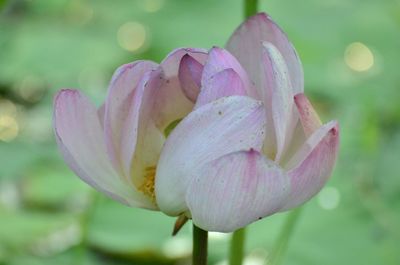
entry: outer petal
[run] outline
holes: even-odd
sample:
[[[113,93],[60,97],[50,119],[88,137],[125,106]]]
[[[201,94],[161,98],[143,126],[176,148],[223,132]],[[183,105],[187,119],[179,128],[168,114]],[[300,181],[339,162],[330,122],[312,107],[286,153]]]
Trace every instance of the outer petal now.
[[[161,210],[167,214],[172,215],[178,215],[186,211],[187,207],[185,201],[185,196],[188,184],[190,180],[191,172],[195,172],[196,168],[201,166],[228,153],[245,150],[254,149],[259,151],[262,145],[265,123],[265,112],[261,103],[248,97],[236,96],[223,98],[203,106],[191,113],[184,119],[179,124],[172,132],[169,136],[162,151],[158,165],[156,179],[156,196],[158,205]]]
[[[233,56],[226,50],[216,47],[215,47],[210,50],[208,59],[204,67],[203,74],[201,82],[202,86],[202,89],[210,86],[210,82],[212,82],[213,77],[218,73],[226,69],[233,69],[238,75],[242,81],[243,85],[247,92],[247,95],[252,97],[258,99],[257,93],[246,72],[234,56]]]
[[[128,178],[131,159],[135,149],[140,106],[142,98],[142,91],[137,88],[145,73],[153,69],[157,69],[157,64],[147,61],[142,61],[124,65],[117,69],[112,79],[105,105],[104,125],[107,148],[111,161],[118,172]],[[124,134],[124,130],[127,125],[131,125],[131,130],[130,135]],[[125,137],[129,137],[131,141],[126,141]]]
[[[272,214],[280,210],[284,203],[290,190],[290,183],[288,178],[281,168],[274,163],[255,151],[246,151],[229,154],[206,164],[193,174],[194,176],[189,186],[186,196],[189,209],[194,223],[199,227],[208,231],[231,232],[236,230],[264,217]]]
[[[243,83],[241,79],[237,73],[233,69],[229,68],[217,73],[207,82],[207,86],[202,88],[201,92],[198,97],[195,105],[195,109],[201,106],[216,100],[222,97],[237,95],[245,96],[247,94]]]
[[[161,64],[163,70],[165,75],[165,81],[158,91],[156,96],[156,101],[155,105],[158,110],[153,112],[153,118],[158,128],[162,131],[171,123],[184,117],[193,109],[193,102],[186,97],[180,85],[178,75],[181,58],[187,54],[188,54],[203,65],[207,58],[207,51],[202,49],[180,48],[170,53]]]
[[[306,136],[309,136],[321,126],[322,124],[321,120],[308,99],[304,94],[300,93],[301,94],[297,94],[294,98],[298,111],[300,115],[301,122]]]
[[[275,157],[269,156],[276,161],[279,162],[287,147],[293,134],[293,131],[298,120],[297,114],[295,111],[293,97],[294,95],[287,66],[282,55],[276,47],[270,43],[264,42],[263,45],[263,54],[264,76],[265,92],[263,96],[267,111],[268,123],[274,125],[268,127],[266,140],[264,148],[269,153],[268,151],[275,151]]]
[[[287,172],[291,180],[291,186],[292,188],[289,199],[284,209],[289,209],[297,206],[308,200],[320,191],[330,176],[332,172],[336,159],[339,145],[339,130],[337,121],[332,121],[321,127],[312,134],[305,143],[292,158],[288,163],[288,167],[292,168]]]
[[[252,81],[254,81],[259,92],[262,92],[265,86],[262,79],[263,72],[261,60],[262,56],[262,42],[266,41],[272,43],[280,52],[283,56],[288,68],[292,84],[295,92],[298,93],[303,91],[304,81],[302,66],[297,54],[295,50],[285,34],[272,20],[266,13],[260,13],[252,17],[251,17],[241,25],[238,28],[231,37],[226,46],[229,51],[236,57],[249,74]]]
[[[180,64],[178,76],[179,76],[180,84],[185,95],[189,99],[194,103],[195,103],[198,95],[200,91],[201,83],[201,78],[204,66],[204,65],[199,62],[188,54],[187,54],[182,57]]]
[[[65,160],[72,170],[84,181],[96,189],[114,199],[126,204],[137,207],[151,208],[141,194],[137,193],[121,180],[115,171],[108,159],[100,122],[97,110],[89,101],[76,90],[63,90],[55,97],[54,108],[54,126],[57,142],[63,155]]]

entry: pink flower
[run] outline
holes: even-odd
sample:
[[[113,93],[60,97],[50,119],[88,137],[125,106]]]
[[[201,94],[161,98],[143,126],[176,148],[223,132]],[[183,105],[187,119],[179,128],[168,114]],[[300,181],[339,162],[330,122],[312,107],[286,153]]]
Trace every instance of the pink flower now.
[[[111,80],[107,97],[105,102],[100,108],[96,108],[88,99],[77,90],[67,89],[61,90],[56,96],[54,102],[54,128],[57,142],[65,160],[71,169],[85,182],[112,198],[130,206],[151,209],[158,209],[155,199],[154,186],[156,168],[160,153],[166,137],[165,132],[170,124],[184,117],[192,110],[194,103],[187,98],[182,91],[178,77],[179,64],[183,55],[188,55],[200,65],[205,62],[208,53],[204,50],[187,48],[174,50],[160,65],[150,61],[139,61],[124,65],[117,69]]]
[[[119,201],[131,206],[159,210],[171,216],[185,215],[192,218],[197,226],[210,231],[230,232],[268,215],[293,208],[307,201],[321,189],[331,174],[336,158],[339,140],[338,122],[332,121],[323,125],[303,92],[303,74],[301,64],[293,47],[279,27],[264,13],[250,18],[237,29],[227,44],[227,50],[215,47],[208,52],[196,49],[179,49],[171,53],[160,65],[147,61],[141,61],[122,66],[113,76],[106,101],[103,106],[98,109],[76,90],[63,90],[55,97],[54,122],[57,141],[67,163],[80,178],[98,190]]]
[[[199,227],[209,231],[230,232],[271,214],[296,207],[313,197],[323,186],[331,174],[337,155],[339,140],[338,122],[334,121],[322,125],[320,119],[303,92],[303,77],[302,66],[294,49],[286,36],[266,14],[261,13],[250,18],[237,29],[227,44],[227,50],[216,48],[211,49],[201,76],[201,84],[193,111],[179,123],[169,136],[162,150],[157,169],[155,190],[159,209],[172,216],[184,213]],[[191,69],[191,63],[188,59],[186,68]],[[189,83],[183,80],[182,84]]]

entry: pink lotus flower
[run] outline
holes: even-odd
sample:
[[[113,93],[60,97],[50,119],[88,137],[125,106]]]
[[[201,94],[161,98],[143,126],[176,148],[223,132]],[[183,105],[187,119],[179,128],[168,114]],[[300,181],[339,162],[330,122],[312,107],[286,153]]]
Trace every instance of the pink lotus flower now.
[[[181,88],[178,78],[179,63],[184,55],[189,55],[200,64],[205,62],[207,55],[206,50],[183,48],[172,51],[160,65],[150,61],[139,61],[124,65],[117,69],[112,78],[105,103],[99,108],[95,107],[88,99],[77,90],[67,89],[61,90],[56,96],[54,102],[54,128],[58,145],[67,164],[81,179],[99,191],[118,201],[130,206],[158,210],[155,198],[154,189],[155,173],[160,153],[166,137],[165,132],[170,124],[184,117],[192,110],[194,103],[185,96]]]
[[[184,213],[192,218],[195,225],[209,231],[231,232],[266,216],[298,206],[311,198],[321,189],[331,174],[336,158],[339,140],[338,122],[334,121],[322,125],[316,113],[303,93],[303,77],[302,66],[294,49],[283,32],[278,27],[266,14],[261,13],[250,18],[237,29],[227,44],[227,50],[216,48],[211,49],[200,78],[201,87],[193,111],[179,123],[169,136],[162,150],[156,173],[156,191],[158,206],[165,213],[173,216]],[[187,68],[191,69],[192,62],[187,60]]]
[[[336,158],[339,140],[339,130],[336,120],[322,125],[316,113],[303,93],[303,74],[301,64],[294,49],[285,35],[273,21],[263,13],[250,18],[237,29],[227,44],[227,50],[216,47],[207,52],[195,49],[179,49],[171,53],[160,65],[147,61],[142,61],[122,66],[113,77],[105,104],[98,109],[76,90],[62,90],[55,98],[54,122],[57,140],[66,161],[78,176],[98,190],[119,201],[131,206],[159,210],[171,216],[186,215],[199,227],[209,231],[230,232],[268,215],[293,208],[307,201],[321,189],[331,174]]]

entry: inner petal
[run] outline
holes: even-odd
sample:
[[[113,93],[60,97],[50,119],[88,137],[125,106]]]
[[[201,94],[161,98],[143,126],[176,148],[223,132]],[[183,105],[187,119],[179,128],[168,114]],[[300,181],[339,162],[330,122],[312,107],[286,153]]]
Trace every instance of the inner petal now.
[[[138,190],[148,197],[154,205],[156,205],[155,186],[155,179],[157,164],[159,158],[159,154],[166,137],[170,136],[169,135],[179,123],[183,119],[177,119],[169,124],[164,130],[163,135],[151,122],[147,132],[143,134],[144,139],[144,143],[139,142],[138,148],[138,152],[134,159],[131,177]],[[148,151],[155,150],[152,152]]]

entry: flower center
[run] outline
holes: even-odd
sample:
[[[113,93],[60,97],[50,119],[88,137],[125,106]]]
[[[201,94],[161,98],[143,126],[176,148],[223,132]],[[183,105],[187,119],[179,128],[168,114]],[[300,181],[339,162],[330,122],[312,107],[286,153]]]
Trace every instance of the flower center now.
[[[155,180],[156,168],[155,166],[151,166],[145,168],[144,180],[142,184],[138,187],[138,190],[142,192],[144,194],[151,198],[152,202],[156,204],[155,187]]]
[[[154,204],[156,204],[155,185],[156,166],[149,166],[145,168],[144,173],[144,179],[142,183],[138,188],[138,190],[150,198]],[[177,119],[172,122],[165,128],[164,133],[165,137],[168,137],[169,135],[172,131],[179,123],[182,119]]]

